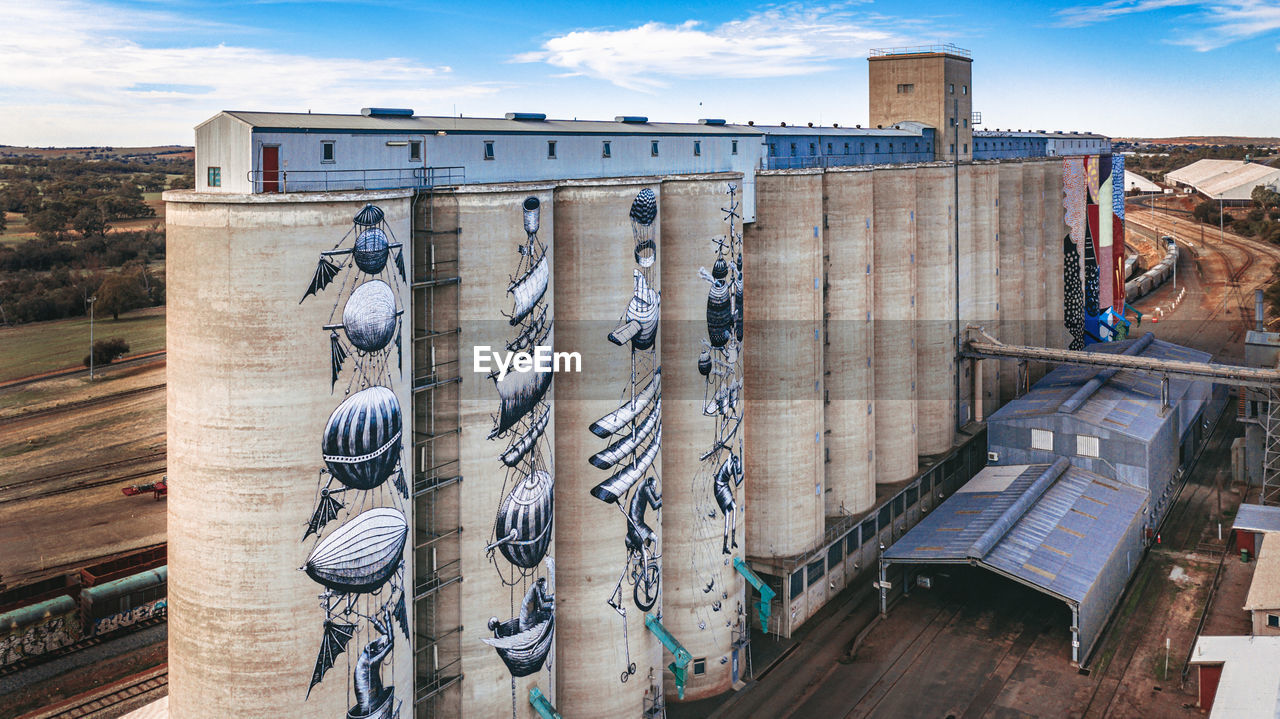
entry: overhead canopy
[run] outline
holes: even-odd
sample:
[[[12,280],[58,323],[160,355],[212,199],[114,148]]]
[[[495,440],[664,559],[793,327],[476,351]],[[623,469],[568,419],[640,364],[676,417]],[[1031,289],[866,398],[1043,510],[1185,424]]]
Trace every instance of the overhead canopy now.
[[[1249,504],[1240,504],[1233,525],[1233,529],[1256,532],[1280,532],[1280,507]]]
[[[1079,611],[1075,626],[1078,645],[1072,657],[1078,663],[1087,657],[1140,557],[1147,492],[1111,481],[1060,459],[1053,464],[1011,465],[985,468],[888,549],[881,559],[887,564],[969,563],[980,566],[1049,594]]]

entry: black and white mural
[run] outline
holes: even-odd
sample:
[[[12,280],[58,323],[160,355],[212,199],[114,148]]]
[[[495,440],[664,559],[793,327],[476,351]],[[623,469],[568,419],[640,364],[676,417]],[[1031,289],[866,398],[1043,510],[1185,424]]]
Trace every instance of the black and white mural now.
[[[488,634],[481,639],[494,649],[510,672],[514,718],[517,700],[515,679],[546,670],[548,687],[554,687],[553,654],[555,622],[554,562],[549,553],[553,532],[554,472],[549,436],[550,409],[547,395],[554,377],[552,372],[512,371],[501,376],[496,371],[490,375],[500,401],[489,440],[499,443],[495,468],[502,478],[501,498],[486,550],[489,560],[510,592],[509,604],[488,620]],[[517,245],[514,270],[507,291],[512,308],[507,320],[511,329],[506,351],[534,353],[536,347],[552,346],[553,311],[547,296],[550,274],[550,261],[545,244],[538,238],[542,206],[538,197],[528,196],[520,207],[525,238]]]
[[[394,237],[380,208],[370,203],[354,217],[350,231],[330,249],[320,253],[317,269],[302,299],[332,295],[333,305],[327,322],[330,390],[343,396],[319,432],[324,467],[319,468],[313,511],[301,538],[311,546],[301,570],[319,586],[318,599],[324,618],[319,630],[319,647],[307,695],[340,664],[347,679],[348,719],[392,719],[399,716],[403,702],[383,676],[383,665],[395,666],[396,631],[404,637],[407,652],[409,638],[404,553],[409,531],[403,411],[394,389],[404,382],[402,353],[403,309],[401,301],[408,289],[402,246]]]
[[[646,187],[635,196],[630,211],[635,264],[631,273],[633,293],[615,328],[607,334],[607,341],[628,351],[630,366],[630,380],[621,390],[619,407],[591,424],[588,431],[609,443],[589,459],[593,466],[609,475],[589,492],[593,497],[616,508],[626,529],[622,536],[628,554],[613,590],[606,600],[622,619],[625,659],[620,678],[625,683],[636,671],[627,634],[627,616],[631,605],[642,613],[652,611],[659,604],[661,571],[658,537],[653,528],[660,525],[659,511],[662,505],[661,481],[657,459],[661,445],[661,369],[657,343],[660,303],[656,269],[657,245],[655,234],[658,208],[656,194]]]
[[[691,478],[691,496],[695,499],[695,536],[720,536],[720,542],[698,544],[690,557],[704,599],[696,609],[698,630],[720,635],[745,626],[741,602],[732,601],[724,578],[733,575],[732,558],[739,554],[739,521],[743,467],[743,299],[741,218],[736,185],[727,187],[727,206],[723,208],[728,234],[711,239],[711,265],[698,268],[698,274],[707,284],[706,329],[696,361],[698,371],[705,379],[702,414],[714,429],[711,442],[700,457],[701,465]],[[730,646],[732,638],[717,637],[716,646]],[[730,659],[726,656],[717,659],[723,664]]]

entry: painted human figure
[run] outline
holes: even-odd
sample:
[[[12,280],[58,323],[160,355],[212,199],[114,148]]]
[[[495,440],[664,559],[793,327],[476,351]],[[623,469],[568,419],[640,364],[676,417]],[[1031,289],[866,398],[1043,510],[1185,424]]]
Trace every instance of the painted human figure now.
[[[724,519],[722,554],[732,554],[730,547],[737,549],[736,534],[737,508],[732,488],[741,485],[743,474],[740,458],[731,452],[716,472],[713,482],[713,494]]]
[[[380,708],[387,704],[391,689],[383,685],[380,673],[381,665],[394,646],[394,634],[389,613],[384,613],[383,619],[371,618],[379,635],[368,643],[361,652],[354,669],[353,684],[357,704],[348,711],[349,718],[381,716]]]
[[[645,521],[645,517],[648,508],[660,509],[662,505],[662,499],[656,488],[656,478],[650,474],[642,484],[632,496],[628,510],[628,529],[625,541],[630,552],[643,554],[646,547],[654,542],[655,534]]]

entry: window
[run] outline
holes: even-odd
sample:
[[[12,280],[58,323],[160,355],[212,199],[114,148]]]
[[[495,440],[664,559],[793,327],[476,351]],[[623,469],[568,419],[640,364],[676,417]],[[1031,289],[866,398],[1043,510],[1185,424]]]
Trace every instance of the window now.
[[[790,592],[789,590],[790,599],[793,600],[802,595],[804,590],[804,571],[797,571],[791,574],[790,581]]]
[[[891,503],[887,503],[879,509],[878,516],[878,528],[882,531],[890,526],[892,521],[892,510]]]
[[[207,170],[207,186],[212,187],[221,187],[221,182],[220,167],[214,166],[210,166]]]
[[[651,157],[659,157],[659,141],[651,141]]]
[[[693,675],[701,675],[705,674],[706,662],[706,658],[697,658],[693,660]]]
[[[701,141],[695,140],[693,144],[693,152],[694,156],[701,156]]]
[[[907,488],[905,492],[906,502],[908,507],[916,505],[918,503],[919,495],[919,486],[914,485]]]
[[[845,142],[843,147],[843,151],[845,155],[851,154],[850,153],[850,143]]]
[[[495,160],[494,141],[484,141],[484,160]]]
[[[965,119],[962,119],[962,126],[966,128],[969,126],[969,121],[967,118],[963,118]]]
[[[1031,445],[1032,449],[1048,451],[1053,451],[1053,431],[1033,428],[1031,431]]]
[[[964,153],[968,153],[969,149],[969,147],[968,143],[963,143],[963,151]]]
[[[948,152],[950,153],[954,153],[955,151],[955,147],[954,143],[951,143],[947,146],[949,147]]]
[[[825,575],[825,561],[821,558],[812,562],[807,565],[807,574],[808,586],[813,586]]]
[[[410,161],[420,161],[422,156],[421,151],[422,145],[421,141],[410,141],[409,146],[409,157]]]
[[[827,143],[826,151],[828,155],[834,154],[833,153],[833,147],[832,143]]]
[[[955,91],[955,87],[953,83],[949,85],[949,93],[953,95]]]
[[[914,92],[914,84],[908,83],[902,84],[897,84],[897,92],[900,94],[908,94]]]
[[[877,155],[880,151],[880,146],[878,142],[874,144],[874,151]]]
[[[548,159],[556,159],[556,141],[547,141],[547,155]]]
[[[962,95],[967,95],[967,85],[962,85]]]
[[[860,153],[865,154],[866,150],[866,144],[864,143],[860,143],[859,147],[859,151]]]
[[[874,538],[876,534],[876,522],[874,518],[871,518],[864,521],[861,526],[861,540],[864,544]]]
[[[322,162],[327,163],[331,163],[335,162],[335,142],[331,141],[322,141]]]
[[[790,143],[790,155],[795,157],[796,153],[796,143]]]
[[[844,541],[845,545],[845,553],[849,555],[856,551],[858,547],[859,532],[856,529],[847,534]]]
[[[1280,628],[1280,616],[1273,614],[1267,614],[1267,626],[1274,628]]]
[[[611,158],[611,141],[602,141],[602,158]]]
[[[1099,449],[1099,438],[1095,436],[1083,435],[1077,435],[1077,456],[1098,458],[1100,456]]]
[[[892,154],[894,150],[893,143],[889,143],[888,146],[888,152]]]
[[[770,157],[776,156],[776,144],[771,143],[768,145],[769,149],[769,153],[768,153]]]
[[[738,155],[738,140],[731,140],[731,155]]]
[[[817,153],[816,148],[816,144],[811,142],[809,145],[809,155],[814,157]]]
[[[843,554],[844,547],[843,542],[838,541],[829,547],[827,554],[827,563],[829,568],[833,568],[843,561],[844,553]]]
[[[892,502],[893,515],[895,518],[901,516],[904,511],[904,494],[900,494],[895,496]]]

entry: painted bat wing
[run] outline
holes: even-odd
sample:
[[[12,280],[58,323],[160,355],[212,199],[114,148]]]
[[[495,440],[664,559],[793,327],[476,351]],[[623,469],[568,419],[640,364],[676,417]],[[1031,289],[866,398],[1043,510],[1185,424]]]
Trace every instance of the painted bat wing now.
[[[300,305],[309,296],[314,295],[327,287],[341,270],[341,265],[335,264],[327,258],[322,256],[319,261],[317,268],[308,289],[300,301]]]
[[[396,489],[404,499],[409,499],[409,492],[402,465],[392,477],[393,483]]]
[[[400,591],[400,595],[394,608],[393,615],[395,619],[406,639],[411,635],[409,635],[406,605],[404,593]]]
[[[348,355],[341,342],[336,330],[331,331],[331,388],[335,385],[338,378],[344,362]]]
[[[310,534],[316,534],[330,521],[334,520],[345,506],[326,491],[322,496],[312,516],[309,521],[307,530],[303,537],[304,541]]]
[[[394,257],[394,261],[402,281],[407,281],[406,276],[406,272],[404,263],[402,250],[397,250],[397,251]]]
[[[322,642],[308,690],[308,697],[312,688],[322,680],[326,672],[333,667],[338,656],[345,650],[348,643],[354,636],[356,629],[356,624],[340,623],[327,620],[324,624]]]

